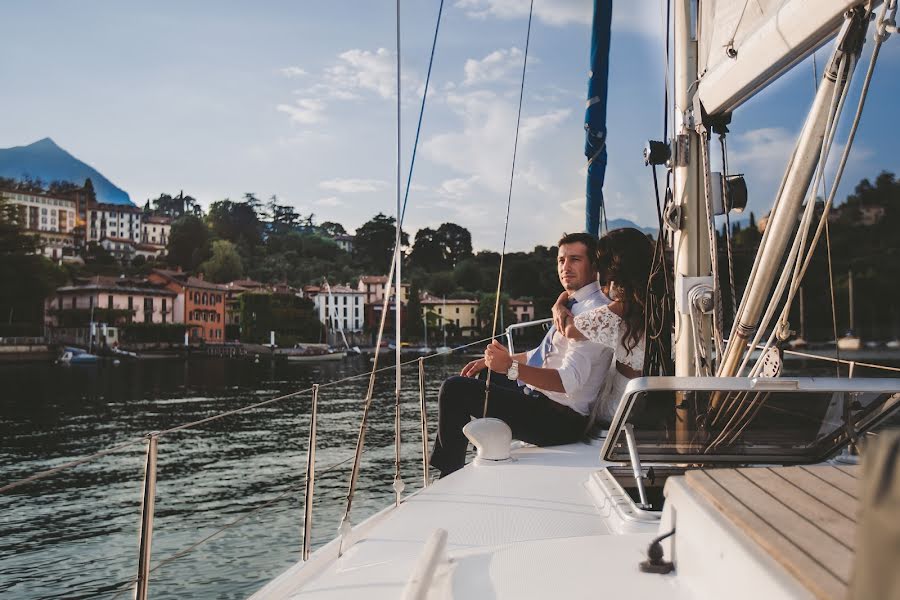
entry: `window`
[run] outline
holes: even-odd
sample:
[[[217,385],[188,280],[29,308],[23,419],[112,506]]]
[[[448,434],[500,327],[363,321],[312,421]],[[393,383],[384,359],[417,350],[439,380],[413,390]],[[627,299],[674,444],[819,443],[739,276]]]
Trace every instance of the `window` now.
[[[89,299],[89,308],[93,308],[94,306],[94,300],[93,296],[90,296]]]
[[[162,323],[166,323],[167,321],[167,298],[163,298],[162,301]]]
[[[458,319],[454,320],[456,321],[456,326],[459,327],[460,325],[460,320]]]
[[[113,308],[113,297],[112,295],[108,295],[107,300],[107,309],[112,310]]]
[[[201,303],[205,305],[206,304],[208,303],[208,298],[207,293],[203,293],[202,296],[202,301]]]
[[[76,308],[76,297],[72,297],[71,300],[71,308],[74,309]]]
[[[348,302],[348,300],[347,296],[344,296],[343,299],[343,303],[345,306]]]
[[[133,296],[129,296],[128,299],[128,309],[129,311],[133,311],[134,307],[134,300]]]
[[[473,306],[471,309],[471,314],[475,314],[476,310]]]

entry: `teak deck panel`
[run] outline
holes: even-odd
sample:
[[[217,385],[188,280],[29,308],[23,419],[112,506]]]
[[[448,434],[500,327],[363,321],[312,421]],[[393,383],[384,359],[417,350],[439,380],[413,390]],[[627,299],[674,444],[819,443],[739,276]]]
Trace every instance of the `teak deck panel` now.
[[[740,530],[761,547],[819,599],[846,597],[853,561],[855,539],[859,467],[816,466],[812,467],[793,467],[697,470],[686,473],[687,482]]]

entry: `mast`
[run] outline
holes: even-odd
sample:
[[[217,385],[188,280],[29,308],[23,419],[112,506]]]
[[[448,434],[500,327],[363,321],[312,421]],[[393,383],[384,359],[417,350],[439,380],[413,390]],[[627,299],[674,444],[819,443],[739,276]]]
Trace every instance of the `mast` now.
[[[612,13],[612,0],[594,0],[591,48],[591,60],[585,116],[585,155],[587,159],[586,204],[586,216],[585,231],[597,235],[601,234],[601,225],[605,220],[603,188],[607,163],[607,96]]]
[[[674,75],[675,137],[673,145],[673,198],[680,215],[680,227],[674,235],[674,271],[677,290],[690,284],[685,278],[706,276],[710,275],[709,244],[706,232],[705,209],[700,200],[700,169],[699,150],[700,138],[694,127],[693,101],[696,90],[694,83],[697,79],[697,43],[691,15],[696,13],[695,0],[674,0]],[[675,376],[696,376],[694,341],[691,329],[690,308],[685,300],[676,293],[675,347]],[[704,317],[706,331],[710,331],[708,317]],[[708,357],[709,338],[700,342],[706,346]]]

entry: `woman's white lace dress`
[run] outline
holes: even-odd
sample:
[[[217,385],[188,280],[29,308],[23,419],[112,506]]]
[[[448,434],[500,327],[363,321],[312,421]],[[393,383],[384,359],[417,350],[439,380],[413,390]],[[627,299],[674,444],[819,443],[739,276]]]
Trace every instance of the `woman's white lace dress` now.
[[[614,352],[614,362],[611,366],[600,394],[591,414],[591,422],[599,420],[607,423],[611,422],[629,380],[616,369],[615,361],[639,371],[643,369],[644,361],[644,342],[643,338],[629,351],[623,343],[624,324],[621,318],[604,305],[585,312],[574,317],[574,325],[587,340],[581,343],[597,343],[612,348]]]

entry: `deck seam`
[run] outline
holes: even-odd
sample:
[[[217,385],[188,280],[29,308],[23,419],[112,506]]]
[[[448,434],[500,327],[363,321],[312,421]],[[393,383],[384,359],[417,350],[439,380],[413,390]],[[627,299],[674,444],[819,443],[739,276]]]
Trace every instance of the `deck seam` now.
[[[745,508],[752,514],[770,528],[779,534],[779,536],[827,573],[831,575],[837,580],[846,585],[850,584],[845,579],[836,574],[819,560],[782,533],[779,528],[761,515],[755,510],[733,494],[724,486],[713,477],[708,477],[727,494]],[[785,566],[783,562],[774,557],[773,558],[778,562]],[[761,545],[759,541],[754,540],[756,544]]]
[[[822,481],[856,501],[858,501],[858,497],[854,495],[839,487],[832,482],[822,477],[815,472],[809,469],[804,465],[799,465],[799,468],[813,476]]]
[[[808,523],[812,525],[821,532],[851,552],[855,551],[854,549],[828,531],[824,529],[817,523],[811,520],[796,510],[790,505],[782,501],[745,474],[742,469],[735,469],[735,471],[761,491],[775,500],[790,511]],[[817,498],[811,496],[813,500],[836,513],[837,512],[818,500]],[[771,471],[771,468],[765,468]]]
[[[810,493],[786,477],[776,470],[770,467],[765,467],[771,472],[789,484],[833,511],[856,524],[857,520],[855,515],[846,515],[836,509]],[[819,479],[845,496],[849,499],[855,501],[857,500],[844,491],[826,481]],[[804,472],[809,472],[804,469]]]

